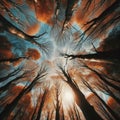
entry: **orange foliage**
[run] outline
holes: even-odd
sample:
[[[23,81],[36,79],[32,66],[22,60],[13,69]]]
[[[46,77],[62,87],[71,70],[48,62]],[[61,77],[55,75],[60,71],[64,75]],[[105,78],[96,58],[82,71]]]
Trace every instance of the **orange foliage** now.
[[[87,96],[87,100],[89,101],[95,96],[93,95],[95,94],[91,93]]]
[[[20,100],[17,106],[18,108],[22,106],[22,109],[26,111],[23,111],[25,115],[24,115],[22,119],[24,120],[29,119],[30,119],[31,115],[32,115],[33,111],[34,108],[32,106],[31,95],[32,94],[28,93],[24,95]],[[16,96],[20,93],[23,88],[23,86],[14,86],[10,89],[9,94],[9,95],[7,99],[9,99],[7,102],[7,104],[11,103]],[[9,117],[8,120],[12,120],[13,116],[14,118],[14,113],[12,112]]]
[[[31,95],[29,92],[28,94],[24,95],[24,98],[23,96],[20,102],[20,104],[24,104],[23,105],[30,103]]]
[[[7,95],[3,102],[3,106],[7,104],[10,104],[20,92],[23,88],[23,86],[12,86],[8,89],[9,93],[8,91],[8,97]]]
[[[43,0],[45,1],[41,0],[37,0],[37,3],[35,5],[35,11],[36,9],[35,13],[36,11],[36,16],[39,21],[46,23],[51,23],[52,16],[54,15],[54,1],[52,0]]]
[[[41,57],[39,52],[37,51],[39,50],[29,48],[27,52],[26,51],[26,56],[27,56],[33,59],[34,60],[36,60],[40,58]]]
[[[23,118],[24,120],[29,119],[31,118],[34,108],[32,107],[31,94],[29,93],[25,95],[24,95],[20,101],[19,104],[20,107],[21,105],[23,109],[25,109],[24,113],[25,111],[25,114]]]
[[[111,97],[110,96],[107,102],[107,103],[110,107],[112,109],[118,113],[119,116],[120,110],[120,105]]]
[[[20,59],[18,60],[13,62],[13,66],[18,66],[22,61],[22,59]]]
[[[107,102],[107,103],[110,107],[114,102],[114,99],[111,97],[110,97]]]
[[[40,24],[36,23],[32,25],[28,27],[27,26],[26,33],[30,35],[34,35],[38,33],[40,28]]]
[[[4,4],[8,9],[13,7],[12,6],[7,0],[6,0],[4,0]]]
[[[92,19],[96,18],[97,17],[105,10],[114,2],[114,0],[112,1],[107,1],[104,3],[105,4],[99,7],[100,1],[102,0],[98,0],[96,1],[92,1],[92,2],[89,7],[85,12],[85,10],[87,6],[85,5],[88,3],[85,3],[90,1],[82,1],[80,6],[76,12],[74,18],[74,19],[80,26],[81,27],[85,24]],[[108,17],[104,22],[109,19]],[[96,7],[97,5],[97,9]]]
[[[26,0],[26,2],[31,9],[34,10],[35,9],[34,6],[34,1],[32,0]]]
[[[14,95],[12,96],[17,96],[23,88],[23,86],[13,86],[10,90],[10,94]]]
[[[0,59],[8,59],[12,57],[13,55],[11,51],[10,50],[0,49]]]
[[[103,70],[105,65],[106,65],[106,63],[101,61],[96,62],[98,61],[86,61],[86,64],[90,67],[95,69],[99,69]]]
[[[24,0],[16,0],[15,2],[20,5],[22,5],[24,2]]]

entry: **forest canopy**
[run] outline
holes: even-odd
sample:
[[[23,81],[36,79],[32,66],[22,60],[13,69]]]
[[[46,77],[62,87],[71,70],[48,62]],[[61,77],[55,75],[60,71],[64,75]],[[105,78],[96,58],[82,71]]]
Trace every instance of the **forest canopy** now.
[[[120,0],[0,0],[0,120],[119,120],[120,118],[120,44]]]

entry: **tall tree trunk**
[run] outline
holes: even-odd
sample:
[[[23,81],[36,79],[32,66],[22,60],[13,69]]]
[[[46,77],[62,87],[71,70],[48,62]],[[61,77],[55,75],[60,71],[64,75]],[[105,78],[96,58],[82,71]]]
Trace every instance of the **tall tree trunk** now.
[[[40,120],[42,111],[45,101],[47,92],[49,91],[45,90],[44,94],[43,94],[41,102],[39,108],[37,116],[38,117],[34,120]]]
[[[69,83],[68,81],[68,83],[72,89],[74,93],[75,99],[76,102],[78,106],[79,106],[83,113],[86,119],[87,120],[102,120],[102,119],[98,114],[93,107],[93,105],[92,107],[86,99],[82,92],[73,84],[75,83]]]
[[[102,119],[98,114],[93,107],[93,106],[90,105],[89,102],[88,102],[83,94],[75,83],[76,82],[73,82],[69,74],[64,71],[63,68],[59,67],[66,78],[68,80],[66,81],[68,84],[72,89],[74,93],[74,96],[76,104],[79,106],[83,113],[86,119],[87,120],[102,120]]]
[[[31,91],[31,90],[34,86],[36,84],[37,80],[43,77],[44,76],[45,76],[44,72],[45,73],[44,69],[42,70],[41,68],[41,70],[36,77],[29,85],[29,86],[26,87],[26,85],[21,92],[16,96],[18,97],[14,97],[16,98],[9,104],[8,104],[0,114],[0,120],[6,120],[7,118],[13,110],[17,105],[20,100],[23,96],[24,95]]]
[[[107,109],[115,119],[116,120],[120,119],[119,118],[119,116],[108,106],[102,98],[98,95],[94,89],[92,89],[92,88],[89,84],[88,82],[83,79],[82,80],[85,86],[89,88],[91,91],[91,92],[95,93],[94,94],[102,103]]]
[[[63,53],[63,57],[64,56],[67,58],[67,57],[73,59],[78,58],[85,59],[89,59],[102,60],[120,60],[120,57],[119,52],[120,54],[120,49],[116,49],[116,50],[107,51],[99,52],[92,54],[78,55],[71,55],[65,54],[65,56]]]

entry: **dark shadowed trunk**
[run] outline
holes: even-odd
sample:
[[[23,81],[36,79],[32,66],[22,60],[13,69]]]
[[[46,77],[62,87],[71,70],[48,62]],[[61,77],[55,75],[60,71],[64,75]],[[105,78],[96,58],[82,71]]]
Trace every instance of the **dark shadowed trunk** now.
[[[31,43],[36,45],[40,48],[44,50],[46,49],[45,43],[43,44],[44,43],[41,44],[35,41],[42,38],[41,37],[45,34],[47,33],[45,32],[43,33],[38,36],[32,36],[28,35],[24,32],[15,26],[11,23],[5,18],[0,14],[0,23],[2,24],[2,28],[12,34],[13,34],[18,37],[21,38],[26,41],[31,42]]]
[[[82,80],[83,84],[91,90],[91,92],[95,93],[94,94],[102,103],[107,109],[111,115],[116,119],[114,120],[118,120],[119,118],[119,116],[110,108],[100,96],[96,93],[94,89],[92,89],[92,88],[89,84],[88,82],[83,79]]]
[[[16,58],[3,59],[0,59],[0,63],[3,62],[12,62],[10,63],[14,62],[24,59],[29,59],[29,57],[18,57]]]
[[[9,73],[5,76],[0,78],[0,82],[2,82],[10,78],[11,77],[12,77],[18,74],[18,72],[19,74],[22,69],[22,67],[20,67],[15,70]]]
[[[75,3],[76,5],[78,1],[79,0],[67,0],[67,5],[65,13],[65,19],[63,23],[62,30],[62,32],[67,28],[70,26],[68,25],[70,20],[71,20],[74,10]]]
[[[42,97],[41,103],[39,107],[39,108],[36,119],[34,120],[39,120],[41,117],[42,110],[45,102],[46,97],[48,90],[45,90],[45,91]]]
[[[99,52],[92,54],[78,55],[73,55],[63,54],[63,57],[64,55],[67,59],[67,57],[73,59],[78,58],[85,59],[89,59],[102,60],[109,60],[113,61],[114,60],[120,60],[120,57],[119,52],[120,54],[120,49],[116,49],[116,50],[107,51],[101,52]]]
[[[10,81],[6,84],[4,86],[0,87],[0,93],[3,92],[8,89],[11,84],[12,83],[17,81],[21,79],[26,77],[27,72],[24,73],[20,75],[19,75]]]
[[[101,80],[106,84],[118,91],[120,91],[120,87],[119,86],[112,83],[108,78],[108,80],[103,76],[105,75],[100,74],[100,73],[93,69],[88,66],[86,66],[86,67],[97,75],[100,79]]]
[[[78,87],[77,85],[76,87],[76,85],[72,80],[69,74],[64,71],[63,68],[60,67],[60,68],[67,80],[68,85],[71,87],[74,93],[75,101],[78,106],[79,106],[83,113],[86,119],[87,120],[102,120],[102,119],[98,114],[93,107],[93,106],[90,105],[88,101],[87,101],[85,97]]]
[[[35,120],[37,116],[36,113],[37,115],[37,109],[39,105],[40,107],[41,101],[40,103],[41,98],[41,94],[40,94],[37,100],[37,103],[35,108],[31,117],[31,120]]]
[[[108,20],[108,22],[102,25],[102,24],[104,21],[106,19],[116,10],[118,9],[120,5],[120,1],[119,0],[115,0],[117,1],[113,2],[113,4],[104,10],[98,17],[94,18],[86,23],[85,25],[89,25],[88,26],[85,30],[83,34],[80,36],[84,37],[84,36],[88,31],[89,35],[88,33],[87,38],[91,35],[102,32],[108,28],[115,22],[118,20],[118,22],[120,18],[119,14],[114,16],[112,19]]]
[[[76,116],[76,120],[81,120],[79,111],[78,110],[75,104],[74,107],[74,111]]]
[[[60,120],[60,108],[59,95],[59,90],[60,89],[56,88],[56,107],[55,105],[56,109],[55,107],[56,111],[55,118],[56,120]]]
[[[9,104],[7,104],[3,111],[0,113],[0,119],[2,120],[6,120],[10,114],[17,105],[20,100],[23,96],[24,95],[29,92],[31,91],[31,90],[37,82],[38,80],[39,79],[45,76],[45,72],[43,68],[42,67],[40,73],[39,71],[36,77],[28,86],[26,85],[22,90],[17,96],[18,97],[14,97],[16,98]]]
[[[12,119],[12,120],[16,120],[17,117],[20,113],[22,108],[21,106],[15,114],[13,118]]]

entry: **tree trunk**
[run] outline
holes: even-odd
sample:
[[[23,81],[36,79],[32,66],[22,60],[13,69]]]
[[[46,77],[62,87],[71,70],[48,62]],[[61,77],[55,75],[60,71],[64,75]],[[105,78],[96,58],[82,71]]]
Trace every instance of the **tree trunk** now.
[[[76,102],[78,106],[79,106],[83,113],[86,119],[87,120],[102,120],[102,119],[94,109],[88,102],[85,98],[85,97],[81,91],[72,83],[69,83],[68,81],[68,83],[72,89],[74,93],[75,99]]]

